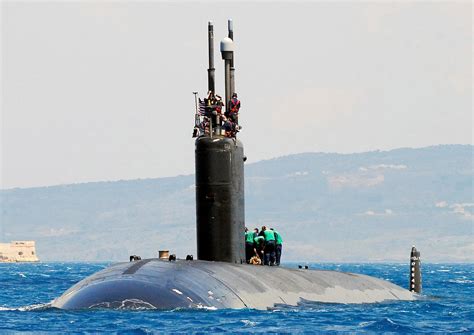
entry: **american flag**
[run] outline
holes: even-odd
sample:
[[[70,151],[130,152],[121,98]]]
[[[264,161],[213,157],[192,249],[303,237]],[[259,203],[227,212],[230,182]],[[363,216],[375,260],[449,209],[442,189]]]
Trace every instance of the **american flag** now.
[[[199,114],[204,115],[205,113],[205,102],[203,100],[199,99]]]

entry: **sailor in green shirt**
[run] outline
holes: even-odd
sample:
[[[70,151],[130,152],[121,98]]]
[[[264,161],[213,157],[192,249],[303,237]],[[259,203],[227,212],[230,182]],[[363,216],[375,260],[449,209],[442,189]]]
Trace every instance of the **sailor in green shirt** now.
[[[264,265],[263,261],[264,257],[264,253],[265,239],[263,236],[258,236],[257,234],[254,239],[254,253],[260,258],[261,262],[261,263],[259,264]],[[258,229],[256,228],[255,227],[256,233],[258,233]]]
[[[280,264],[281,255],[282,251],[282,244],[283,242],[281,236],[277,231],[272,228],[271,227],[272,232],[273,230],[276,238],[276,265],[279,266]]]
[[[256,235],[255,232],[251,231],[250,232],[246,226],[245,231],[245,244],[246,262],[248,263],[250,262],[250,258],[253,257],[254,253],[254,239]]]
[[[266,226],[263,226],[260,235],[264,237],[265,239],[264,260],[264,264],[267,265],[275,265],[276,258],[275,255],[276,241],[274,231],[267,229]]]

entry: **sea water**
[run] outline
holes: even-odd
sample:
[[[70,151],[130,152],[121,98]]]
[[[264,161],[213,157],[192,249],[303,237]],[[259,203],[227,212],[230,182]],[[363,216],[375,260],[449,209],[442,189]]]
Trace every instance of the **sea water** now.
[[[92,333],[105,332],[128,333],[205,333],[210,332],[255,333],[374,332],[459,332],[474,333],[474,264],[422,264],[423,294],[418,301],[387,302],[372,304],[330,304],[303,302],[298,306],[280,306],[264,311],[248,309],[238,310],[92,310],[67,311],[51,308],[49,302],[60,295],[72,285],[89,275],[106,267],[111,263],[59,263],[13,264],[0,264],[0,333],[17,332]],[[308,264],[309,268],[361,273],[387,280],[403,287],[408,287],[409,264],[316,264]],[[297,268],[297,262],[283,265]]]

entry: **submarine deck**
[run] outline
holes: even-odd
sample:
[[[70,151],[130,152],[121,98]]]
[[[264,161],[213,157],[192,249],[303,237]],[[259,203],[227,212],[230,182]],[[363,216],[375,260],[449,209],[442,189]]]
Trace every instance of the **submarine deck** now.
[[[146,259],[139,261],[115,264],[81,281],[52,302],[53,307],[68,309],[99,308],[156,308],[163,309],[186,308],[208,308],[212,309],[231,308],[244,308],[267,309],[279,304],[294,305],[303,300],[331,303],[373,303],[388,300],[415,300],[417,295],[389,282],[365,275],[332,271],[293,269],[281,267],[258,266],[217,262],[180,260],[172,262],[155,259]]]

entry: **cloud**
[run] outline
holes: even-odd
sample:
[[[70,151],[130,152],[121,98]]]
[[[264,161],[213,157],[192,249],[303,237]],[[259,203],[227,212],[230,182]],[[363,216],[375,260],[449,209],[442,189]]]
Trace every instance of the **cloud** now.
[[[40,232],[40,236],[47,237],[59,237],[68,235],[73,234],[79,232],[78,230],[72,229],[68,229],[62,228],[56,229],[52,228],[48,230],[42,230],[44,231]]]
[[[462,218],[474,220],[474,214],[472,211],[465,209],[468,208],[474,207],[474,203],[454,203],[450,205],[445,201],[440,201],[436,203],[435,202],[435,207],[440,208],[447,208],[451,209],[451,213],[461,216]]]
[[[452,209],[452,213],[457,214],[464,218],[474,220],[474,213],[468,210],[466,210],[466,206],[467,208],[471,207],[474,207],[474,203],[457,203],[450,205],[449,208]]]
[[[382,212],[376,212],[372,210],[368,210],[361,215],[370,216],[389,216],[394,215],[394,214],[393,210],[389,209],[386,209]]]
[[[444,208],[448,206],[448,203],[445,201],[442,201],[438,202],[434,205],[438,208]]]
[[[297,110],[299,118],[293,120],[305,123],[303,129],[324,129],[329,126],[341,124],[341,120],[348,120],[354,117],[354,111],[358,109],[368,99],[365,90],[352,86],[345,87],[341,85],[334,87],[326,85],[321,86],[308,86],[297,89],[290,90],[278,100],[278,102],[272,110],[273,117],[268,120],[273,128],[280,129],[280,132],[291,133],[295,127],[288,127],[288,111]]]

